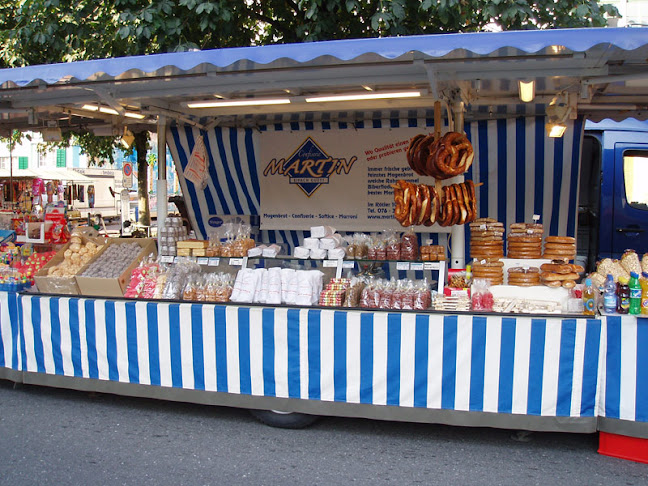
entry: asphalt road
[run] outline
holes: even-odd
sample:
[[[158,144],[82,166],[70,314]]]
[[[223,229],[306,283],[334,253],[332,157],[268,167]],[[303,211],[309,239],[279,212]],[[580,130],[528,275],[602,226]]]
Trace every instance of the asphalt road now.
[[[407,485],[411,484],[470,485],[648,485],[648,465],[597,455],[597,437],[593,435],[546,433],[533,433],[525,443],[514,439],[515,431],[388,422],[354,419],[324,418],[308,429],[296,430],[275,429],[258,423],[245,410],[174,403],[28,386],[14,389],[11,383],[0,381],[0,485],[262,485]]]

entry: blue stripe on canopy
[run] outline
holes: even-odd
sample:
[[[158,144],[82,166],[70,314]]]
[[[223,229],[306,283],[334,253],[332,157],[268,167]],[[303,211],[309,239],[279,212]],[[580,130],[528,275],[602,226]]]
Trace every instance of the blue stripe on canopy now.
[[[326,63],[327,57],[343,61],[359,60],[379,58],[392,59],[419,54],[429,58],[441,58],[459,50],[464,58],[502,54],[501,49],[514,49],[506,55],[518,53],[540,53],[558,44],[571,52],[585,52],[597,46],[608,48],[615,47],[625,50],[637,49],[648,45],[648,32],[644,29],[606,28],[586,29],[564,29],[447,34],[343,40],[219,49],[199,51],[157,54],[65,63],[61,63],[0,70],[0,83],[12,82],[20,86],[26,85],[36,80],[55,83],[66,78],[85,80],[92,78],[102,79],[122,76],[127,77],[139,73],[168,75],[194,71],[199,72],[207,65],[223,68],[238,63],[245,69],[252,69],[257,65],[267,66],[273,63],[283,65],[311,62],[317,60]]]

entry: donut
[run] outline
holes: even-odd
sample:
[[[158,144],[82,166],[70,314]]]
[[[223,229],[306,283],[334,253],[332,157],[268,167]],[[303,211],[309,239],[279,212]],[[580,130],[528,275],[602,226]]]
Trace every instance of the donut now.
[[[552,273],[548,272],[541,272],[541,279],[548,282],[558,280],[562,281],[563,280],[577,280],[581,277],[577,273],[561,274]]]
[[[574,288],[576,284],[574,280],[566,280],[562,282],[562,287],[569,289]]]
[[[562,274],[567,274],[572,273],[573,270],[572,265],[567,264],[545,263],[540,266],[540,269],[544,272],[548,272]]]
[[[542,281],[541,283],[546,286],[551,287],[560,287],[564,284],[559,280],[554,280],[556,281]]]
[[[545,239],[546,242],[551,243],[576,244],[576,239],[573,237],[550,236],[549,237],[548,235]]]

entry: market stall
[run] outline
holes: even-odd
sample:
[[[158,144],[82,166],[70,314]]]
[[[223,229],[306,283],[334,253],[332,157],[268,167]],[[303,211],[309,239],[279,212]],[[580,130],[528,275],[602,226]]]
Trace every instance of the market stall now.
[[[158,133],[171,149],[198,241],[184,248],[178,231],[159,233],[160,264],[172,266],[181,248],[194,265],[233,275],[269,274],[276,263],[290,271],[319,272],[340,280],[344,270],[361,271],[371,262],[380,263],[385,280],[436,280],[443,285],[445,264],[462,269],[476,249],[476,230],[514,234],[521,223],[523,232],[540,230],[538,256],[523,240],[518,255],[539,267],[552,252],[573,254],[545,237],[568,238],[575,235],[580,147],[584,116],[641,116],[648,36],[644,29],[581,29],[577,30],[448,35],[332,42],[162,55],[0,71],[0,79],[14,85],[16,106],[21,104],[20,87],[42,79],[50,91],[33,101],[50,111],[63,84],[69,101],[79,80],[115,83],[114,99],[139,99],[142,113],[158,115]],[[559,309],[540,311],[527,308],[524,314],[404,307],[356,306],[327,308],[326,301],[303,303],[235,298],[230,304],[102,297],[100,287],[83,293],[84,280],[77,280],[81,296],[2,293],[0,375],[17,381],[152,397],[321,415],[341,415],[466,425],[581,432],[603,431],[648,440],[646,357],[642,353],[648,321],[635,316],[587,317],[569,307],[569,297]],[[354,233],[400,229],[393,214],[394,184],[401,179],[430,191],[436,181],[414,174],[407,160],[409,140],[418,133],[465,132],[475,154],[472,166],[444,184],[475,184],[472,233],[459,224],[413,225],[416,246],[443,246],[443,260],[426,262],[419,251],[408,258],[383,255],[310,259],[314,249],[330,251],[356,244]],[[259,256],[207,253],[211,234],[218,232],[224,216],[236,216],[248,225],[260,218],[256,243],[266,243]],[[243,93],[250,99],[278,99],[277,88],[288,101],[251,106],[219,106],[220,99]],[[534,103],[522,104],[518,98],[518,80],[534,79],[538,94]],[[576,279],[557,275],[558,288],[537,290],[567,296]],[[357,89],[378,93],[419,92],[411,97],[358,98]],[[324,101],[316,96],[339,93],[354,94],[353,101]],[[204,109],[191,104],[217,91],[220,98]],[[547,124],[563,126],[562,138],[549,137]],[[80,103],[92,96],[84,86],[77,94]],[[375,249],[387,250],[391,236],[387,235]],[[279,244],[273,256],[263,257],[270,244]],[[329,250],[318,240],[335,239]],[[544,228],[530,222],[539,214]],[[174,227],[161,217],[159,227]],[[176,255],[161,251],[174,245]]]

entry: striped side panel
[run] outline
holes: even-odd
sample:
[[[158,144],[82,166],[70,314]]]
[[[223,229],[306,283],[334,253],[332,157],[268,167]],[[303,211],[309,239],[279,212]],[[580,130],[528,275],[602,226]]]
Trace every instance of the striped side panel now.
[[[37,296],[19,297],[24,318],[25,369],[42,373],[95,378],[123,382],[264,396],[437,409],[569,417],[594,416],[602,325],[599,320],[455,315],[410,314],[322,309],[255,308],[181,303],[152,303]],[[620,379],[607,379],[607,415],[629,419],[644,417],[645,371],[637,367],[646,360],[638,357],[638,347],[648,339],[645,319],[639,319],[639,326],[612,320],[607,352],[608,374]],[[611,350],[635,350],[611,360]]]

